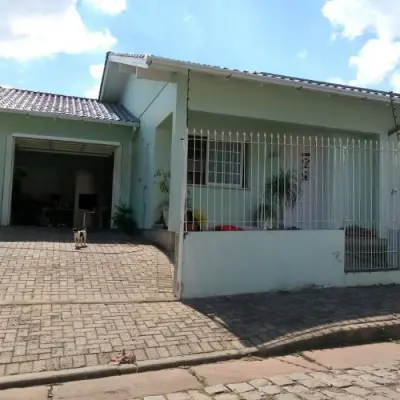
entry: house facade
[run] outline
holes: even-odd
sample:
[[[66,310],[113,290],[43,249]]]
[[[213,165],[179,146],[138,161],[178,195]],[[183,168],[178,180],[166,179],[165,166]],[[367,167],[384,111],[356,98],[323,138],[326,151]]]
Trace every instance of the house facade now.
[[[112,53],[108,55],[100,98],[107,101],[119,101],[132,113],[140,118],[141,125],[136,144],[138,167],[133,169],[137,211],[143,228],[150,229],[162,216],[160,205],[168,203],[168,231],[176,235],[178,292],[183,297],[218,295],[297,288],[309,286],[346,286],[398,282],[398,196],[398,141],[396,135],[387,135],[394,124],[392,109],[399,97],[388,93],[259,73],[247,73],[149,56]],[[168,194],[162,192],[156,171],[168,172]]]
[[[97,140],[118,142],[119,154],[114,160],[113,208],[121,202],[132,206],[138,226],[154,239],[175,247],[176,296],[184,298],[277,290],[291,290],[311,286],[348,286],[400,282],[399,259],[400,236],[398,232],[400,165],[397,135],[387,135],[394,124],[392,108],[400,101],[398,95],[262,73],[250,73],[144,55],[108,53],[98,103],[117,105],[131,116],[126,126],[75,122],[74,135]],[[62,122],[49,120],[46,135],[52,130],[66,132]],[[15,128],[13,123],[8,132],[27,132],[28,128]]]

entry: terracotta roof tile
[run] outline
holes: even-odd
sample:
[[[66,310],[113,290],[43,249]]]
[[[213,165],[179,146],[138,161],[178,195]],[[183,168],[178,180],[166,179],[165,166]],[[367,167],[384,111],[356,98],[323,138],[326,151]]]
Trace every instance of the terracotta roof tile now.
[[[57,116],[73,117],[78,118],[95,120],[119,124],[134,124],[139,122],[138,119],[131,114],[121,105],[113,103],[103,102],[93,99],[32,91],[10,88],[5,88],[0,86],[0,110],[8,110],[12,111],[53,114]]]

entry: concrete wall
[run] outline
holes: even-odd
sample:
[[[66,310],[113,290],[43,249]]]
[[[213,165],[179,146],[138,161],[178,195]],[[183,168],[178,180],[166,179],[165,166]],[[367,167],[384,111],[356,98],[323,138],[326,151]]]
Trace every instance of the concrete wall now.
[[[182,274],[183,298],[201,297],[282,290],[294,290],[314,286],[344,286],[344,232],[339,230],[331,231],[282,231],[270,232],[266,231],[226,232],[190,232],[184,240]]]
[[[14,133],[19,133],[49,136],[60,137],[106,141],[120,142],[122,147],[122,151],[121,202],[130,202],[130,166],[129,143],[134,133],[132,127],[127,127],[88,122],[65,120],[42,117],[30,117],[18,114],[13,114],[1,113],[0,134],[0,202],[2,201],[3,195],[3,186],[5,162],[6,141],[8,136],[10,136]]]
[[[343,96],[331,95],[321,92],[315,92],[277,85],[267,84],[262,86],[258,83],[235,79],[231,79],[196,73],[192,73],[190,83],[190,97],[189,108],[193,110],[276,121],[360,132],[373,133],[387,133],[393,124],[390,108],[382,102],[365,100]]]
[[[154,175],[156,171],[156,147],[157,127],[175,110],[176,98],[176,84],[169,82],[152,81],[143,79],[137,79],[135,75],[131,74],[126,84],[124,92],[121,97],[121,102],[131,113],[140,118],[141,124],[139,133],[135,140],[135,151],[132,170],[133,172],[131,193],[132,201],[137,217],[139,228],[150,228],[154,222],[154,210],[156,206]],[[170,153],[170,149],[165,149],[165,151]]]
[[[182,270],[183,298],[190,298],[271,291],[288,290],[300,290],[311,286],[324,287],[352,287],[384,284],[400,284],[400,270],[344,273],[344,230],[331,230],[329,231],[283,231],[209,232],[189,232],[183,242],[183,266]]]
[[[349,287],[362,286],[381,285],[396,284],[400,284],[400,270],[393,270],[391,271],[385,271],[363,272],[349,273],[345,274],[344,279],[344,286]]]

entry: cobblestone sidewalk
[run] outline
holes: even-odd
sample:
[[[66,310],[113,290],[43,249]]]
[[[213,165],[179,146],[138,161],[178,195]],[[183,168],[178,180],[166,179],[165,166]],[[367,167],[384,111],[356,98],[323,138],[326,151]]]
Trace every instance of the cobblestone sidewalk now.
[[[368,399],[377,400],[400,399],[400,361],[378,363],[373,365],[343,370],[333,370],[322,372],[297,373],[289,375],[284,375],[238,383],[224,385],[208,386],[201,390],[194,390],[155,396],[144,397],[144,400],[254,400],[296,400],[300,399],[309,400],[320,400],[324,399],[347,400]]]
[[[167,360],[171,357],[193,355],[203,355],[226,350],[242,349],[282,340],[296,342],[302,335],[311,334],[319,335],[331,332],[335,329],[357,330],[362,323],[388,325],[400,322],[400,290],[395,286],[360,289],[330,289],[292,293],[280,293],[196,300],[187,303],[173,302],[130,304],[80,304],[20,306],[0,307],[0,375],[9,375],[101,365],[106,365],[113,355],[125,348],[127,352],[134,350],[139,363],[145,360]]]

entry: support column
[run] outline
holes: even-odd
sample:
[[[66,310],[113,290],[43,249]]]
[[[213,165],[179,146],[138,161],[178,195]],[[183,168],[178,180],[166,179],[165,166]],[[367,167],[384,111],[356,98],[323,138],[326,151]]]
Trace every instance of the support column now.
[[[13,185],[14,164],[15,150],[15,143],[14,139],[12,135],[8,135],[6,139],[6,145],[4,169],[2,201],[1,216],[1,225],[10,225],[11,213],[11,204]]]
[[[169,204],[168,231],[180,232],[181,226],[183,222],[186,196],[187,162],[187,75],[179,74],[176,80],[177,87],[176,96],[176,107],[173,116],[172,136],[171,145],[171,168]]]
[[[394,221],[396,217],[393,213],[393,205],[400,194],[398,194],[397,182],[398,182],[397,174],[399,170],[396,165],[396,154],[394,151],[398,146],[396,134],[389,137],[387,137],[387,133],[381,133],[380,138],[379,165],[379,175],[378,173],[379,184],[377,192],[378,210],[378,225],[381,237],[387,237],[389,229],[393,229]]]

